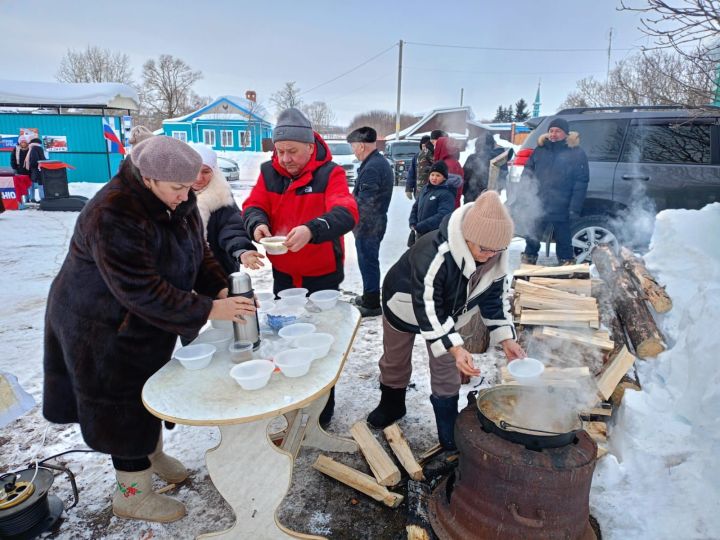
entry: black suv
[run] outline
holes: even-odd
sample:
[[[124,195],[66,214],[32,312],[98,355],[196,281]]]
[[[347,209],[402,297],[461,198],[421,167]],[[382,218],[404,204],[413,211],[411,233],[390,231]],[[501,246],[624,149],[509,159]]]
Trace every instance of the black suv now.
[[[558,116],[568,121],[571,130],[579,133],[581,146],[589,158],[590,180],[581,218],[572,224],[572,243],[577,261],[581,262],[587,259],[592,248],[599,243],[620,243],[638,246],[648,242],[655,214],[663,209],[696,209],[720,200],[720,107],[695,108],[658,107],[622,107],[566,109],[543,119],[525,141],[511,162],[508,173],[508,203],[511,207],[514,196],[521,188],[520,178],[524,165],[536,146],[540,135],[547,132],[549,123]],[[645,219],[644,231],[640,222]]]
[[[385,146],[384,155],[390,162],[394,172],[395,180],[395,185],[399,185],[404,184],[413,158],[420,152],[419,141],[399,140],[401,141],[388,141]]]

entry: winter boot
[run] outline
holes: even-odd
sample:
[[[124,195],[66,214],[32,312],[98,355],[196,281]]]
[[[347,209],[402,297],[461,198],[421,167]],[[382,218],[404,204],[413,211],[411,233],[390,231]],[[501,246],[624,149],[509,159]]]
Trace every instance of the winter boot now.
[[[362,317],[370,317],[382,315],[382,309],[380,301],[380,292],[375,292],[373,293],[366,293],[361,297],[363,298],[362,302],[357,305]]]
[[[575,265],[576,263],[575,259],[560,259],[558,260],[559,266],[566,266]]]
[[[116,484],[117,490],[113,497],[113,514],[117,517],[164,523],[176,521],[185,516],[186,512],[185,506],[180,502],[165,495],[157,494],[152,490],[152,468],[136,472],[128,472],[116,470]]]
[[[439,442],[443,449],[449,451],[456,451],[457,448],[455,444],[454,431],[455,422],[458,415],[458,407],[459,395],[441,398],[431,395],[430,399],[434,412],[436,420]]]
[[[148,456],[151,463],[151,470],[167,483],[179,483],[183,481],[188,477],[188,473],[184,465],[177,459],[169,456],[163,452],[163,439],[161,431],[155,451]]]
[[[330,423],[334,413],[335,399],[334,397],[335,393],[335,387],[333,386],[330,391],[329,397],[327,402],[318,419],[320,426],[324,429],[328,427]]]
[[[391,388],[380,383],[381,395],[381,399],[379,405],[367,416],[367,422],[372,426],[376,428],[384,428],[390,425],[397,420],[405,416],[406,412],[405,402],[406,388]]]
[[[522,252],[521,257],[521,263],[524,264],[535,265],[537,262],[538,256],[536,255],[530,255],[523,253]]]

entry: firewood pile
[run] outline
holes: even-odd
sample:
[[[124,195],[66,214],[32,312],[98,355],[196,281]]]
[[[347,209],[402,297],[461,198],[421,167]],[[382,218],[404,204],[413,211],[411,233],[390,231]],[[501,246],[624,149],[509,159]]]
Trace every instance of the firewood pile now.
[[[634,367],[635,358],[646,359],[654,357],[666,348],[651,311],[663,314],[671,309],[672,303],[666,292],[649,273],[641,260],[624,246],[617,256],[609,246],[599,246],[593,252],[593,261],[601,279],[591,279],[589,264],[552,267],[524,265],[514,272],[512,312],[524,346],[532,342],[534,347],[540,348],[548,364],[542,377],[548,385],[574,385],[582,378],[593,377],[597,387],[598,403],[582,413],[585,429],[599,445],[598,458],[607,453],[606,445],[608,434],[607,422],[622,399],[625,389],[641,389]],[[501,372],[501,384],[518,384],[504,367]]]

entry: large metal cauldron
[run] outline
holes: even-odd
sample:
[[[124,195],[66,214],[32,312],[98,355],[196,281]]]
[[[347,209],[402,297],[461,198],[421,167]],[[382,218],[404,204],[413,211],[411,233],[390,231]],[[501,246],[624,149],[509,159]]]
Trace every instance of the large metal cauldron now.
[[[455,437],[459,452],[459,465],[455,472],[435,489],[429,505],[430,520],[436,534],[442,540],[494,539],[513,540],[595,540],[595,535],[589,523],[589,494],[597,451],[597,446],[587,433],[580,430],[572,433],[570,443],[560,447],[531,450],[524,445],[504,439],[500,435],[486,431],[478,420],[478,406],[472,400],[458,417],[455,429]]]

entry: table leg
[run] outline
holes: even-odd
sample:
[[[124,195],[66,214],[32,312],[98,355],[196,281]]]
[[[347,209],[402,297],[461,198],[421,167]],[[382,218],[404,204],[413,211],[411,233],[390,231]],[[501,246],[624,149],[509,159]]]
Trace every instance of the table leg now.
[[[290,485],[294,461],[291,455],[276,447],[269,439],[267,429],[272,417],[251,423],[220,426],[221,438],[220,444],[206,453],[206,463],[211,480],[217,489],[234,511],[236,519],[235,524],[228,530],[199,535],[197,539],[279,539],[298,538],[323,539],[320,537],[296,533],[277,523],[276,512]]]
[[[336,436],[328,433],[319,425],[318,418],[324,407],[329,396],[329,391],[325,394],[320,396],[306,407],[302,410],[308,417],[303,446],[314,448],[325,451],[335,452],[356,453],[359,449],[354,440]]]

